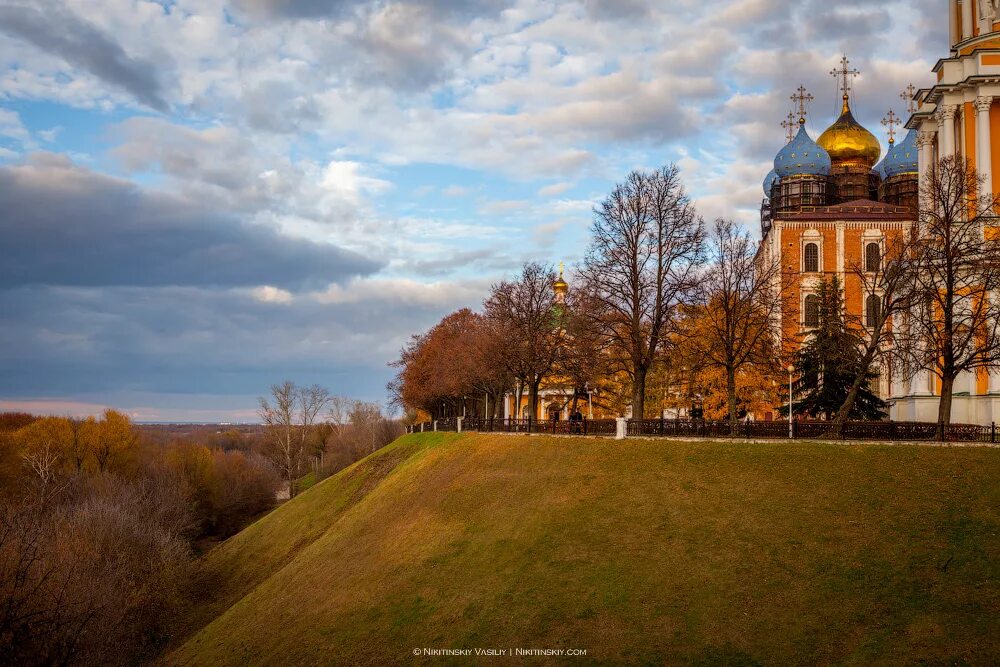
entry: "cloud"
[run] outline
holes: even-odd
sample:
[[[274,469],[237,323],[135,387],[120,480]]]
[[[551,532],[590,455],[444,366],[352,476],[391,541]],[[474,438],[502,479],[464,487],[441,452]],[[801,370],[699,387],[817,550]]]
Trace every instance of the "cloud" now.
[[[51,53],[92,74],[109,84],[127,91],[140,102],[158,111],[167,111],[168,105],[158,72],[163,70],[166,63],[153,64],[131,57],[113,37],[63,8],[49,2],[36,2],[29,3],[16,2],[0,6],[0,30],[32,44],[41,50]]]
[[[24,285],[149,286],[165,285],[252,286],[268,284],[285,289],[302,289],[341,281],[378,270],[378,263],[332,245],[285,237],[274,231],[219,212],[210,211],[171,195],[158,193],[75,166],[66,159],[40,153],[28,164],[0,167],[0,196],[9,212],[0,219],[0,232],[5,240],[0,251],[0,287]]]
[[[233,5],[238,9],[256,17],[312,19],[324,17],[340,17],[365,4],[362,0],[233,0]],[[506,0],[410,0],[402,3],[427,9],[440,16],[453,16],[465,18],[478,15],[494,14],[511,4]]]
[[[551,197],[560,195],[573,187],[572,183],[561,182],[563,183],[555,183],[541,187],[537,192],[538,196],[543,197]]]
[[[352,281],[349,287],[298,295],[290,302],[261,301],[249,290],[187,287],[113,287],[97,288],[29,286],[0,290],[0,369],[0,397],[90,397],[120,397],[112,404],[123,405],[122,396],[143,392],[247,395],[249,403],[270,384],[288,377],[304,383],[319,382],[337,392],[369,399],[381,399],[392,370],[386,366],[412,334],[430,327],[445,314],[465,305],[480,303],[488,285],[483,281],[421,283],[412,280],[371,278]]]

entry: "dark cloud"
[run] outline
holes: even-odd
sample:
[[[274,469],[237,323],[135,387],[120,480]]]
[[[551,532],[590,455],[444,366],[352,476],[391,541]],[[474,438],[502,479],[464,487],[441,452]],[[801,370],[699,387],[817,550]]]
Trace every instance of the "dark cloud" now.
[[[76,167],[63,158],[42,155],[26,165],[0,167],[0,201],[4,201],[5,213],[0,219],[0,233],[4,240],[0,253],[0,287],[35,284],[93,286],[157,286],[161,285],[242,286],[272,285],[288,289],[319,287],[376,271],[377,263],[332,245],[285,237],[267,228],[243,222],[222,212],[212,212],[173,196],[147,191],[136,185]]]
[[[268,385],[285,378],[324,384],[337,392],[370,399],[383,399],[385,383],[393,372],[387,365],[413,332],[425,330],[446,313],[475,300],[461,289],[440,289],[432,298],[420,298],[404,289],[369,289],[365,298],[329,302],[302,296],[290,303],[263,302],[253,297],[252,291],[169,287],[143,288],[73,288],[32,286],[0,290],[0,396],[73,396],[119,392],[191,393],[252,395],[265,392]]]
[[[162,70],[163,64],[156,65],[131,57],[114,38],[63,8],[47,3],[33,3],[0,5],[0,30],[17,38],[22,39],[91,73],[107,83],[125,90],[141,102],[159,111],[169,109],[157,70]]]
[[[620,20],[640,20],[648,17],[651,13],[650,3],[646,0],[582,0],[582,4],[591,17],[601,20],[615,21]]]

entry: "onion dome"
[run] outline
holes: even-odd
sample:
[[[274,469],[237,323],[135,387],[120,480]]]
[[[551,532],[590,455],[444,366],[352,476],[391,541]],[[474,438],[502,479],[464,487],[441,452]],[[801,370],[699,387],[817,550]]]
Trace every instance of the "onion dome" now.
[[[563,278],[563,266],[561,261],[560,264],[560,269],[558,277],[553,284],[553,288],[554,292],[558,295],[565,295],[568,291],[568,285]]]
[[[804,121],[800,120],[800,128],[795,138],[780,151],[775,158],[774,169],[778,177],[783,178],[787,176],[802,175],[828,175],[831,167],[831,160],[829,154],[808,136],[804,126]]]
[[[775,170],[773,168],[768,174],[764,181],[763,186],[764,191],[766,196],[770,197],[773,186],[780,180]]]
[[[871,170],[878,175],[883,180],[887,177],[885,169],[886,163],[894,149],[894,145],[892,141],[890,141],[889,147],[884,158]]]
[[[916,133],[910,130],[902,142],[890,149],[883,163],[883,168],[886,176],[890,177],[905,174],[917,174],[919,170],[918,163],[918,152],[916,144]]]
[[[863,166],[871,169],[878,161],[882,151],[877,138],[854,119],[849,104],[849,98],[845,95],[843,99],[842,115],[817,140],[818,145],[827,151],[833,164],[837,166]]]

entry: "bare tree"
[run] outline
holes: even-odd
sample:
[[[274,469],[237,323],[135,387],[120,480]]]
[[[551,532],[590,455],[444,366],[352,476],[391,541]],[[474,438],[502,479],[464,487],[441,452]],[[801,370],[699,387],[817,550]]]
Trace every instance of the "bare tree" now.
[[[581,272],[585,287],[598,307],[595,314],[601,331],[616,352],[622,366],[632,379],[632,413],[637,419],[644,416],[646,376],[668,334],[675,330],[681,306],[690,300],[697,276],[697,266],[703,255],[704,228],[684,190],[677,166],[671,165],[652,172],[632,171],[596,209],[591,242]]]
[[[941,379],[941,392],[937,422],[940,438],[950,422],[954,382],[960,373],[994,369],[1000,366],[1000,270],[1000,237],[994,233],[998,200],[973,167],[963,157],[942,158],[927,171],[920,193],[923,204],[919,214],[919,231],[914,245],[913,302],[908,323],[912,344],[907,346],[917,367],[931,371]]]
[[[890,365],[894,332],[894,327],[898,328],[900,318],[911,307],[913,294],[914,242],[912,234],[907,230],[902,235],[890,238],[886,242],[884,251],[876,258],[867,256],[851,264],[850,271],[860,282],[863,311],[861,317],[852,317],[850,324],[864,330],[864,346],[859,367],[844,403],[831,423],[828,433],[829,437],[840,438],[844,423],[849,417],[874,365],[879,363],[886,368]]]
[[[317,419],[329,402],[330,396],[329,391],[318,385],[300,388],[294,382],[287,381],[271,386],[271,400],[260,397],[258,413],[267,428],[275,454],[272,458],[281,471],[288,485],[290,498],[294,494],[294,481],[302,472],[303,459],[309,439],[312,435]]]
[[[529,391],[529,410],[532,417],[537,414],[539,388],[544,378],[551,373],[563,342],[562,328],[563,308],[556,300],[553,285],[557,275],[550,268],[531,261],[523,266],[520,276],[515,281],[503,281],[495,285],[485,303],[487,317],[497,322],[505,337],[504,346],[507,351],[505,358],[510,375],[522,381]]]
[[[708,367],[714,366],[724,372],[730,425],[734,433],[737,425],[737,375],[747,364],[757,364],[764,367],[773,365],[777,352],[775,323],[781,312],[783,300],[774,292],[775,282],[781,275],[779,262],[756,253],[756,244],[730,220],[718,219],[714,222],[709,251],[710,267],[700,285],[700,301],[696,316],[691,321],[693,326],[685,333],[691,340],[699,358]]]

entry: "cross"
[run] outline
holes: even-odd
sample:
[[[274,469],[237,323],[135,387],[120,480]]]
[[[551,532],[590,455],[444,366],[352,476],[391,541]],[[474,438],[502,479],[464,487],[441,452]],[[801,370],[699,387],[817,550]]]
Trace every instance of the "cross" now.
[[[787,142],[790,143],[794,138],[794,128],[796,125],[795,116],[793,112],[789,112],[787,118],[781,122],[781,126],[786,130],[786,134]]]
[[[831,70],[830,74],[840,80],[840,87],[845,98],[849,96],[851,91],[851,82],[855,76],[859,75],[860,71],[853,69],[849,69],[850,62],[845,54],[841,60],[841,64],[840,69]]]
[[[882,125],[888,127],[889,145],[894,144],[895,138],[895,126],[901,124],[901,121],[891,108],[886,117],[881,120]]]
[[[916,89],[911,82],[904,91],[900,94],[900,98],[907,104],[907,112],[912,115],[917,109],[917,105],[914,96]]]
[[[799,111],[799,123],[804,125],[806,113],[805,105],[815,99],[813,95],[809,94],[804,87],[805,86],[800,85],[795,95],[792,95],[790,99],[798,105]]]

